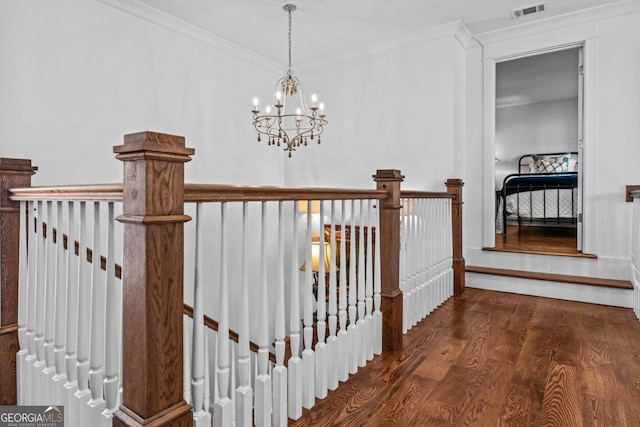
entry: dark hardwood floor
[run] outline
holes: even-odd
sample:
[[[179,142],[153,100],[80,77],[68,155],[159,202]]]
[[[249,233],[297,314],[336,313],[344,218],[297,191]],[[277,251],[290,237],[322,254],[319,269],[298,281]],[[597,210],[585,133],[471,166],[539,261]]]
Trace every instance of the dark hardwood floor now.
[[[509,426],[518,427],[541,426],[592,426],[623,427],[640,426],[640,323],[628,309],[473,289],[468,288],[464,295],[451,298],[404,337],[403,349],[378,356],[322,401],[295,422],[290,421],[290,426]]]
[[[485,248],[485,250],[490,250],[508,252],[529,253],[562,256],[587,257],[595,258],[595,255],[585,254],[577,250],[577,232],[576,228],[567,227],[535,226],[527,226],[507,225],[507,234],[496,234],[495,244],[495,248]]]

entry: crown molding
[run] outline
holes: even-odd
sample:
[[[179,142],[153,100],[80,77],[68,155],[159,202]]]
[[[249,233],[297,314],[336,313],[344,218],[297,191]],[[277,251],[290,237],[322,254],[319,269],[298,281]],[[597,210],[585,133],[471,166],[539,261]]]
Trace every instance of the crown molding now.
[[[283,65],[221,37],[215,35],[165,12],[159,9],[137,0],[96,0],[99,2],[112,7],[136,17],[214,48],[235,57],[265,69],[280,74],[283,68]]]
[[[454,21],[449,23],[434,27],[421,30],[404,35],[395,39],[382,42],[368,46],[368,47],[340,54],[325,57],[318,60],[308,61],[298,66],[298,69],[307,70],[323,66],[331,65],[356,59],[366,56],[373,55],[423,42],[439,40],[453,37],[455,36],[459,43],[465,47],[464,43],[471,39],[470,34],[467,40],[464,34],[469,31],[461,21]],[[460,31],[461,24],[465,27]]]
[[[640,11],[640,0],[621,0],[602,5],[541,19],[486,32],[473,34],[472,38],[476,39],[481,45],[485,46],[494,43],[560,29],[594,22]]]

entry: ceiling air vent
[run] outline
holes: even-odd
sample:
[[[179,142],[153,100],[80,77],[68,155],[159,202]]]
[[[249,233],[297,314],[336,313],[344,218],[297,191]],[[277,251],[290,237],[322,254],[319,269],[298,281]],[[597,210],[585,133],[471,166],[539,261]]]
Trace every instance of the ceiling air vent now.
[[[528,6],[516,9],[511,10],[511,17],[514,18],[521,18],[521,17],[541,12],[544,12],[547,8],[547,3],[540,3],[540,4]]]

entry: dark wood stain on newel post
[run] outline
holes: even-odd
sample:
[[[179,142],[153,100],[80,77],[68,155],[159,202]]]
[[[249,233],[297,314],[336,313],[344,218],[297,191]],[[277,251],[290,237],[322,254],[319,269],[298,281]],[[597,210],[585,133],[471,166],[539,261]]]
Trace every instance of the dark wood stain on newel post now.
[[[446,182],[447,192],[453,195],[452,206],[453,259],[454,283],[454,294],[459,295],[464,293],[465,289],[465,260],[463,256],[462,223],[462,188],[464,184],[461,179],[448,179]]]
[[[0,405],[15,405],[17,397],[16,370],[16,354],[19,349],[18,342],[18,297],[20,211],[19,202],[9,201],[9,188],[31,187],[31,177],[38,168],[31,165],[31,160],[21,159],[0,158],[0,247],[1,260],[0,297],[2,306],[0,308]]]
[[[113,426],[192,426],[192,409],[183,399],[183,223],[192,219],[184,214],[184,163],[190,161],[194,149],[186,148],[184,137],[147,132],[124,136],[124,145],[113,147],[118,159],[124,161],[123,215],[117,218],[123,225],[124,242],[123,271],[123,403],[114,418]]]
[[[400,238],[400,206],[401,182],[405,179],[399,170],[378,170],[374,177],[378,190],[389,191],[390,197],[380,201],[380,231],[381,285],[381,308],[383,323],[382,339],[383,351],[391,351],[402,347],[403,296],[399,286],[399,260]]]

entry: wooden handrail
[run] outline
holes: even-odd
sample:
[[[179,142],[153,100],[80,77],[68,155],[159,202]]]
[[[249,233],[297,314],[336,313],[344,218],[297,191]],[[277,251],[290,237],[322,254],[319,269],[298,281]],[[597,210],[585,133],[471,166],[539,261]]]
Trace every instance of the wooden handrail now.
[[[277,187],[239,186],[207,184],[185,184],[185,202],[206,202],[229,201],[282,201],[305,200],[337,200],[360,199],[387,199],[390,194],[385,190],[339,189],[331,188]]]
[[[34,187],[24,188],[13,188],[9,190],[11,199],[15,201],[38,200],[64,200],[87,201],[122,201],[123,188],[121,184],[106,184],[102,185],[87,185]]]
[[[204,325],[210,329],[218,332],[218,322],[206,315],[204,315]],[[236,331],[229,329],[229,339],[237,343],[239,342],[239,335]],[[188,315],[189,317],[193,318],[193,307],[184,302],[184,314]],[[249,343],[251,352],[257,353],[259,349],[259,345],[251,341]],[[276,358],[274,353],[269,352],[269,359],[272,363],[276,363]]]
[[[640,185],[627,185],[626,188],[626,194],[625,201],[628,202],[632,202],[634,198],[640,198]]]
[[[267,201],[318,200],[377,199],[385,199],[389,197],[387,191],[380,190],[347,189],[292,187],[227,185],[213,184],[185,184],[185,202],[204,202]],[[103,185],[94,185],[50,186],[22,188],[14,188],[10,190],[10,198],[15,201],[30,200],[46,200],[123,201],[123,184],[105,184]]]
[[[454,195],[447,192],[435,192],[412,190],[402,190],[400,197],[403,198],[444,198],[455,199]]]

